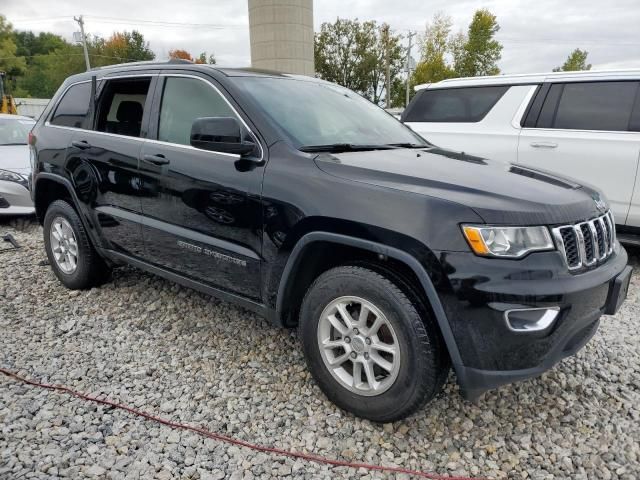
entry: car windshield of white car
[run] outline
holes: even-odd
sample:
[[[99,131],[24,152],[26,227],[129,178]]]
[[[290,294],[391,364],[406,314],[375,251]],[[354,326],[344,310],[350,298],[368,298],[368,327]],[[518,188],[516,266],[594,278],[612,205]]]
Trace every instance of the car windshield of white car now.
[[[0,119],[0,146],[15,145],[26,145],[28,141],[28,136],[30,131],[35,124],[35,122],[21,119]]]

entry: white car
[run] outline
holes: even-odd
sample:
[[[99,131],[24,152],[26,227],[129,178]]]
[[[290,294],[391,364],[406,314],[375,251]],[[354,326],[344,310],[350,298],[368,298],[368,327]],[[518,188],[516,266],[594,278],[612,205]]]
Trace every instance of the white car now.
[[[568,72],[452,79],[416,87],[417,93],[402,115],[402,121],[435,145],[476,155],[555,172],[595,186],[604,192],[610,202],[622,240],[632,243],[640,243],[640,70],[602,71]]]
[[[35,123],[32,118],[15,115],[0,114],[0,215],[24,215],[33,214],[35,210],[31,198],[28,185],[28,181],[31,171],[28,138],[30,132]]]

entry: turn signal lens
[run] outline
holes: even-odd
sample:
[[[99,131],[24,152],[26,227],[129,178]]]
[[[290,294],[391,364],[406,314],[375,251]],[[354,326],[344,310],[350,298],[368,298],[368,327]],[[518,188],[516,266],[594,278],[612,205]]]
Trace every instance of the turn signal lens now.
[[[486,255],[490,253],[478,229],[474,227],[464,226],[463,228],[466,238],[475,254],[482,255]]]

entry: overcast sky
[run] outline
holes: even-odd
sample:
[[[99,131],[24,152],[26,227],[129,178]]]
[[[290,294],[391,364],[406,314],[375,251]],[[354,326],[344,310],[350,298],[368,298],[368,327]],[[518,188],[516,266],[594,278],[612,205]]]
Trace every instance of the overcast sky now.
[[[424,31],[424,23],[440,11],[452,17],[455,31],[467,28],[474,11],[479,8],[487,8],[496,15],[501,28],[498,37],[505,47],[499,65],[504,73],[517,73],[547,71],[563,63],[568,53],[577,47],[588,50],[590,63],[596,68],[613,68],[640,67],[640,38],[637,33],[640,22],[640,0],[531,0],[527,1],[509,0],[478,1],[472,0],[315,0],[314,19],[316,32],[321,23],[334,21],[337,17],[388,22],[397,33],[410,30]],[[142,32],[159,58],[166,58],[169,50],[175,48],[185,49],[196,55],[202,51],[214,52],[219,64],[226,66],[246,66],[250,64],[247,0],[155,0],[148,2],[132,0],[86,0],[80,1],[60,0],[0,0],[0,10],[18,30],[51,31],[70,39],[77,26],[73,21],[73,15],[85,14],[87,33],[107,37],[114,31],[136,29]]]

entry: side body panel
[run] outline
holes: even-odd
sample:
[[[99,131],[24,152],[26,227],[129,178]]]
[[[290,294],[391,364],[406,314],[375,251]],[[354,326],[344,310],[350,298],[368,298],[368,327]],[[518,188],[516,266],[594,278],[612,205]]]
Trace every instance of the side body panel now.
[[[89,215],[99,230],[101,237],[105,240],[104,247],[140,257],[145,254],[140,223],[126,219],[122,214],[126,212],[140,212],[140,193],[138,177],[138,159],[143,144],[140,138],[122,138],[89,131],[76,131],[73,135],[74,144],[69,147],[67,154],[67,168],[79,199],[84,203],[91,206]],[[79,142],[89,145],[87,149],[75,147]]]

